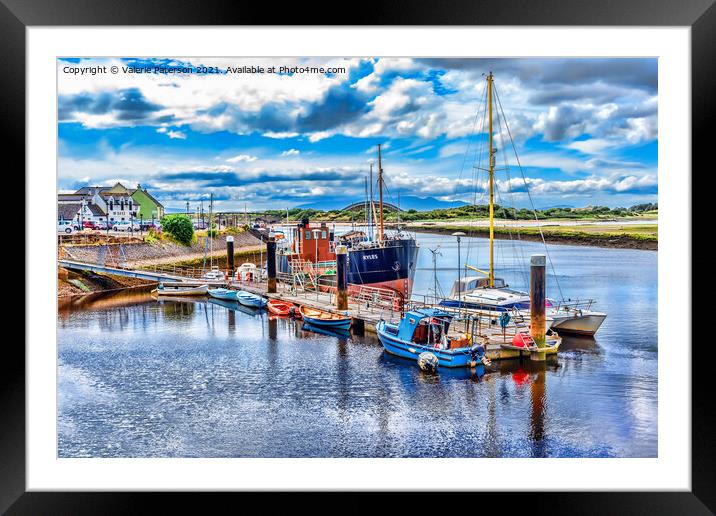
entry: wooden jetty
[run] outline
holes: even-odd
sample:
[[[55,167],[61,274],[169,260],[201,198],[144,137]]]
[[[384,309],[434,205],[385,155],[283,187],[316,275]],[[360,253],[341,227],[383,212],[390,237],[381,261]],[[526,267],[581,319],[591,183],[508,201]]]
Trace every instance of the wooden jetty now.
[[[336,287],[318,287],[314,290],[299,288],[287,281],[277,281],[275,262],[275,243],[270,237],[267,243],[268,279],[253,281],[239,281],[231,277],[227,280],[209,280],[196,277],[194,272],[190,275],[182,275],[181,271],[174,269],[171,273],[91,264],[60,259],[60,266],[71,269],[130,276],[162,282],[168,285],[188,287],[208,284],[213,287],[228,287],[295,304],[350,316],[353,329],[359,332],[376,333],[376,325],[381,321],[398,322],[406,310],[433,307],[437,305],[410,301],[397,303],[394,291],[367,286],[347,285],[345,281],[341,281],[341,269],[346,270],[345,251],[337,248],[338,283]],[[503,328],[499,323],[499,315],[494,312],[485,312],[457,310],[451,328],[451,332],[465,333],[485,347],[485,355],[491,360],[511,359],[524,357],[540,361],[556,355],[561,339],[554,331],[549,338],[553,345],[545,346],[544,269],[544,255],[534,255],[532,267],[531,294],[535,299],[529,325],[523,322]],[[513,338],[519,333],[530,333],[536,343],[525,348],[513,345]],[[274,264],[271,268],[272,253]],[[541,297],[541,314],[539,309]]]

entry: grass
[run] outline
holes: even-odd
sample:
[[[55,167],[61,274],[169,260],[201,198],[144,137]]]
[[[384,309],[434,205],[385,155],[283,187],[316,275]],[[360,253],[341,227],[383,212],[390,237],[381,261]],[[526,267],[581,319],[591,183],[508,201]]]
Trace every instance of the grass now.
[[[620,225],[616,224],[607,226],[590,225],[556,226],[542,225],[542,232],[546,239],[597,242],[608,241],[617,239],[636,242],[653,243],[658,242],[658,224]],[[485,235],[489,234],[489,229],[485,227],[479,227],[455,224],[436,227],[424,227],[429,231],[449,232],[462,231],[466,233]],[[539,227],[521,227],[517,228],[495,227],[495,235],[518,235],[530,237],[538,237],[540,233]]]

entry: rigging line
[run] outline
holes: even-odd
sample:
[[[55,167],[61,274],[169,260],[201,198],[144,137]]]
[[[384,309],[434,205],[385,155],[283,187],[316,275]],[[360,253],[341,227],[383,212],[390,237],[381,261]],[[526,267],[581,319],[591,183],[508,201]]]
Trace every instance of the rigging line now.
[[[479,165],[482,161],[485,148],[485,139],[480,137],[485,132],[485,121],[487,117],[487,83],[485,83],[482,96],[483,104],[482,116],[480,118],[480,129],[477,135],[477,142],[473,162]],[[473,199],[472,206],[474,210],[474,215],[468,219],[468,236],[472,236],[475,234],[474,227],[477,217],[477,199],[480,175],[481,171],[478,166],[473,165]],[[469,256],[473,244],[472,239],[468,239],[468,249],[467,255]],[[476,240],[474,244],[479,250],[479,244]],[[469,262],[469,257],[465,259]],[[484,195],[484,191],[481,193]]]
[[[514,267],[521,273],[524,284],[528,286],[528,272],[526,268],[526,263],[523,246],[516,243],[513,237],[513,227],[507,222],[508,216],[507,210],[503,205],[503,212],[506,223],[507,230],[509,234],[515,260],[520,260]],[[507,161],[507,153],[503,151],[506,147],[504,140],[504,133],[502,125],[503,116],[497,118],[499,129],[500,144],[503,150],[502,155],[502,159],[506,173],[508,193],[511,209],[515,210],[514,191],[513,191],[509,164]],[[521,245],[521,240],[519,228],[515,226],[514,231],[517,235],[517,239]]]
[[[550,264],[561,299],[563,300],[564,298],[552,259],[547,247],[541,225],[538,218],[528,184],[526,180],[522,166],[517,153],[515,144],[507,121],[505,120],[506,127],[511,143],[513,151],[515,155],[516,161],[522,177],[527,195],[533,210],[533,212],[546,254]],[[504,112],[499,95],[495,89],[496,97],[498,101],[499,108],[504,118]]]

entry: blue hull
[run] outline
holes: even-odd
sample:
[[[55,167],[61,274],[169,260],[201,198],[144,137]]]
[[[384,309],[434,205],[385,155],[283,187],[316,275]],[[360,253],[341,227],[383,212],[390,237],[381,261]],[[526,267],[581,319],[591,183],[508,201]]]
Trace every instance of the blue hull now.
[[[325,320],[310,318],[304,315],[303,316],[304,321],[310,325],[316,328],[320,328],[338,330],[349,330],[351,324],[351,320],[350,318],[343,320]]]
[[[461,348],[449,350],[435,348],[431,346],[418,344],[401,340],[385,332],[384,329],[385,323],[381,321],[376,328],[379,339],[385,350],[391,354],[416,361],[421,352],[430,352],[437,356],[439,362],[439,366],[450,368],[471,367],[482,365],[480,361],[481,356],[473,359],[470,348]]]
[[[341,339],[346,339],[350,337],[350,333],[348,329],[323,327],[318,327],[314,325],[307,322],[303,322],[302,329],[306,331],[310,331],[319,334],[327,336],[335,337]]]
[[[210,289],[208,292],[211,297],[218,299],[233,301],[237,301],[237,292],[233,290],[225,289]]]
[[[267,300],[259,296],[244,292],[240,292],[237,296],[238,301],[243,305],[253,308],[262,308],[266,306]]]

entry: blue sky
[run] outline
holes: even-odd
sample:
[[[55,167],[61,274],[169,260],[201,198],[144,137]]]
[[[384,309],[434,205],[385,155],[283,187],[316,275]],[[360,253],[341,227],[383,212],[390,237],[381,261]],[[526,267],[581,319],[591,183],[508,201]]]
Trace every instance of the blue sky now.
[[[83,185],[142,184],[169,208],[183,208],[188,200],[193,205],[213,193],[218,209],[258,209],[291,207],[338,198],[363,199],[364,183],[371,162],[376,160],[376,144],[382,144],[389,201],[401,196],[433,197],[445,201],[484,202],[485,160],[479,158],[487,134],[483,124],[485,73],[492,70],[505,117],[499,116],[493,128],[497,149],[498,203],[523,207],[530,205],[523,176],[536,206],[571,205],[627,206],[657,200],[657,59],[573,59],[247,58],[107,59],[58,60],[59,191],[71,191]],[[226,73],[227,66],[336,66],[346,71],[337,73]],[[220,74],[132,74],[121,71],[129,65],[216,66]],[[118,74],[68,73],[70,67],[119,66]],[[521,168],[517,164],[509,135],[514,141]]]

